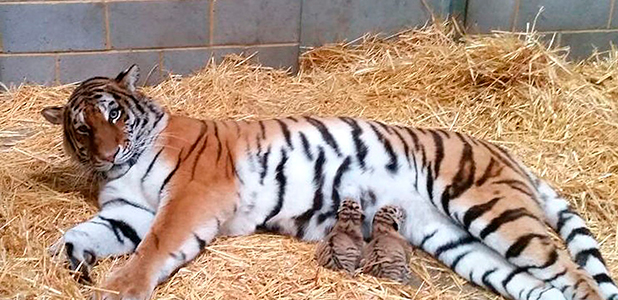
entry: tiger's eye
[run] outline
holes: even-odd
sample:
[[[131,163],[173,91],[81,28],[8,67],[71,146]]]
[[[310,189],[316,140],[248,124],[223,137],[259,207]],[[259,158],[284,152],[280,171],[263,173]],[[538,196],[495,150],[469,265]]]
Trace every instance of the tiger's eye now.
[[[89,133],[89,128],[87,126],[83,125],[79,126],[76,130],[79,134],[86,135],[90,134]]]
[[[118,109],[114,109],[110,111],[109,115],[109,119],[114,122],[119,118],[120,114],[120,110]]]

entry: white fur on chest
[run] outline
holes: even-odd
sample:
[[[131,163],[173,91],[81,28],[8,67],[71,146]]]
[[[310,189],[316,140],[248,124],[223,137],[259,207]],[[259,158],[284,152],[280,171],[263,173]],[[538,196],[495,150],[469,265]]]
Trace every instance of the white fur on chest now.
[[[123,199],[128,201],[151,209],[156,211],[161,201],[165,200],[165,195],[160,195],[160,189],[165,179],[174,166],[164,160],[163,156],[159,155],[155,161],[157,154],[153,149],[147,149],[140,157],[136,163],[128,172],[121,177],[110,181],[105,184],[101,190],[99,197],[99,204],[102,205],[107,202],[116,199]]]

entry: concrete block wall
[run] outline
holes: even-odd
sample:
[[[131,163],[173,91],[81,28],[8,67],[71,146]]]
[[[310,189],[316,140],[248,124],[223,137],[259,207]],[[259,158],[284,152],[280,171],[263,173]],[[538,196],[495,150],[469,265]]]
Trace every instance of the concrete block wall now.
[[[617,0],[467,0],[466,26],[471,33],[487,33],[494,29],[509,31],[525,31],[534,24],[535,30],[546,35],[547,39],[554,38],[554,42],[561,46],[570,46],[570,59],[582,59],[588,57],[594,50],[603,51],[610,49],[610,45],[618,45],[618,9]]]
[[[299,48],[344,40],[352,40],[368,31],[393,33],[407,26],[421,25],[430,20],[430,9],[438,14],[447,14],[452,0],[208,0],[0,0],[0,82],[7,84],[18,84],[24,81],[45,84],[61,84],[79,81],[95,75],[112,76],[133,63],[139,64],[143,74],[141,83],[154,84],[167,77],[169,73],[188,74],[200,69],[211,59],[220,60],[225,54],[234,53],[255,54],[253,59],[267,66],[295,69],[298,63]],[[425,7],[424,2],[429,3],[431,8]]]
[[[403,28],[426,24],[431,18],[431,13],[444,17],[450,15],[458,16],[471,33],[485,33],[495,29],[521,31],[535,18],[540,7],[544,6],[546,10],[537,18],[536,29],[547,34],[556,34],[558,44],[572,46],[571,58],[586,57],[594,47],[603,50],[618,39],[618,0],[0,0],[0,81],[6,85],[27,82],[46,84],[61,84],[79,81],[95,75],[112,76],[133,63],[139,64],[143,74],[141,83],[154,84],[166,78],[169,73],[189,74],[201,68],[212,59],[219,61],[225,55],[231,53],[255,54],[252,59],[270,67],[297,69],[299,52],[309,47],[345,40],[353,40],[367,32],[395,33]]]

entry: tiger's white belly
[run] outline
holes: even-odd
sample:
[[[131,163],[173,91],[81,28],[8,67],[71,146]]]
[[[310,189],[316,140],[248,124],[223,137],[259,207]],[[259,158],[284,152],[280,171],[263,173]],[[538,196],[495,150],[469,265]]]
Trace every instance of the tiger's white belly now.
[[[418,174],[418,189],[414,186],[415,168],[402,164],[398,172],[392,173],[384,168],[384,155],[374,155],[367,158],[367,167],[363,171],[356,162],[350,164],[337,183],[338,170],[347,155],[346,150],[352,151],[351,146],[341,142],[342,155],[338,156],[331,152],[323,151],[326,162],[322,168],[323,178],[316,180],[316,158],[308,159],[302,152],[299,145],[295,150],[284,153],[287,157],[285,168],[277,169],[277,165],[271,163],[263,176],[259,160],[250,157],[238,162],[236,166],[242,182],[239,186],[239,204],[236,215],[223,225],[222,235],[246,235],[255,232],[256,228],[263,226],[267,229],[289,235],[294,235],[305,240],[314,241],[322,239],[334,224],[337,207],[333,207],[334,193],[341,201],[347,197],[361,202],[365,217],[365,234],[368,235],[372,217],[381,206],[392,204],[401,206],[406,212],[409,221],[415,223],[403,227],[402,233],[411,228],[420,228],[424,224],[414,221],[420,219],[413,216],[418,212],[424,214],[435,209],[427,197],[424,174]],[[302,235],[296,219],[313,207],[317,189],[321,190],[321,208],[315,211],[305,226]],[[283,152],[273,151],[268,157],[269,162],[277,162],[282,160]],[[279,212],[264,223],[270,213],[280,202],[282,205]],[[283,176],[285,179],[283,192],[281,186]],[[435,182],[435,187],[439,188],[439,183]]]

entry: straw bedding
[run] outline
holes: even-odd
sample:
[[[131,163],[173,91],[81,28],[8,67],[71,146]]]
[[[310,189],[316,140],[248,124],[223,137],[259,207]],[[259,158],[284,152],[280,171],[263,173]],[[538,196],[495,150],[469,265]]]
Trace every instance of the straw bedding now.
[[[593,58],[581,64],[567,63],[563,57],[564,51],[547,49],[532,35],[497,34],[492,36],[462,38],[449,26],[439,25],[405,32],[385,40],[368,36],[353,45],[331,45],[303,53],[299,74],[292,76],[283,71],[261,68],[240,57],[232,57],[220,64],[212,64],[192,77],[173,77],[157,86],[144,88],[145,92],[177,113],[204,118],[229,119],[256,119],[288,115],[339,115],[365,117],[398,124],[454,129],[495,142],[508,148],[565,194],[582,214],[602,244],[602,252],[614,274],[618,274],[617,232],[618,144],[618,59],[615,51],[605,60]],[[97,287],[78,285],[64,266],[51,258],[46,250],[65,230],[95,213],[96,185],[65,158],[61,145],[61,129],[45,123],[39,112],[43,106],[64,103],[74,86],[54,87],[22,86],[0,94],[0,298],[30,299],[39,298],[85,298]],[[420,287],[404,286],[362,275],[354,278],[319,268],[313,260],[314,245],[275,235],[262,234],[245,237],[219,238],[199,257],[158,288],[156,297],[163,299],[382,299],[501,299],[473,286],[418,250],[411,265],[424,282]],[[102,261],[92,273],[98,284],[113,266],[123,263],[124,258]]]

